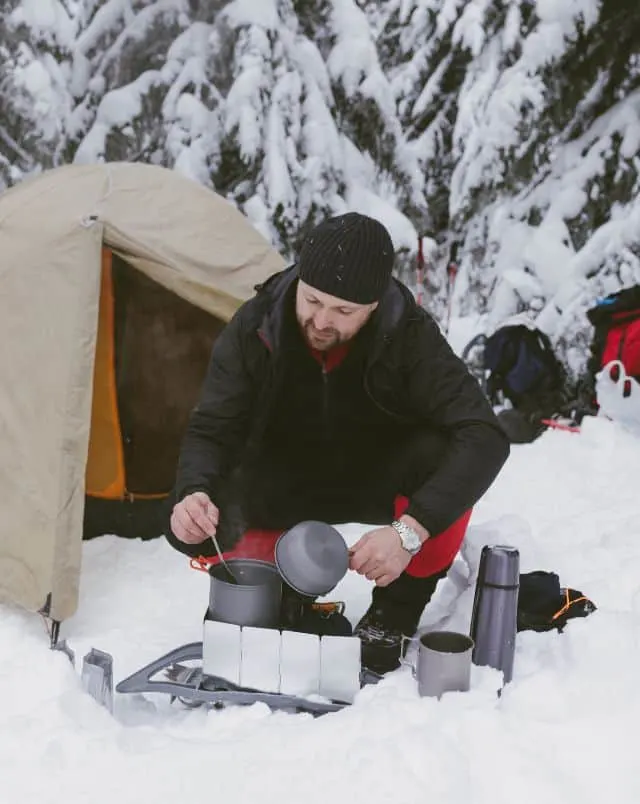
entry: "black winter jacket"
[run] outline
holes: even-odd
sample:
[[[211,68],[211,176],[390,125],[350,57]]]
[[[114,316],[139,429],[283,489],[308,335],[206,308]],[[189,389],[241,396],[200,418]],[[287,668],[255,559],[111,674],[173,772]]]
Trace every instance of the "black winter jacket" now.
[[[372,344],[365,373],[365,390],[378,407],[391,417],[417,428],[432,427],[450,434],[450,446],[439,470],[413,495],[408,511],[432,534],[440,533],[477,502],[494,480],[509,455],[509,443],[479,385],[452,350],[433,318],[416,304],[409,290],[394,278],[374,315]],[[181,449],[175,490],[177,500],[196,490],[206,490],[214,503],[222,479],[259,447],[270,412],[278,396],[285,298],[297,278],[295,266],[277,274],[257,289],[257,295],[242,306],[215,341],[199,402],[193,411]]]

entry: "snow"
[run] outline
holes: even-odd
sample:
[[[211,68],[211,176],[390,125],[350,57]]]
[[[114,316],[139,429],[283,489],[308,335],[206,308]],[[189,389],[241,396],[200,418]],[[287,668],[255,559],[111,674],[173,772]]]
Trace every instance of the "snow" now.
[[[150,88],[161,82],[161,74],[157,71],[149,71],[141,74],[132,85],[118,89],[113,90],[105,95],[99,105],[94,124],[77,150],[73,161],[78,164],[87,164],[103,160],[107,137],[113,127],[126,127],[141,111],[143,98]]]
[[[485,16],[490,5],[490,0],[473,0],[465,6],[459,19],[454,28],[453,35],[453,41],[456,45],[460,44],[465,48],[469,50],[474,57],[479,55],[485,42],[486,36],[484,23],[485,21]]]
[[[263,0],[259,3],[255,3],[254,0],[234,0],[225,7],[224,12],[235,27],[249,23],[263,27],[269,30],[277,29],[280,21],[278,10],[278,5],[276,0]]]
[[[128,0],[109,0],[97,9],[88,26],[79,36],[76,45],[79,51],[86,54],[93,48],[97,46],[101,38],[113,27],[122,20],[126,20]]]
[[[389,231],[396,251],[404,247],[412,252],[417,250],[417,238],[414,226],[408,218],[396,207],[389,201],[383,199],[371,192],[366,190],[362,185],[353,184],[347,196],[347,204],[348,208],[370,216],[382,221]]]
[[[329,57],[328,65],[333,77],[341,79],[348,96],[355,94],[362,79],[372,70],[380,70],[375,43],[365,14],[353,0],[334,0],[331,4],[331,23],[335,38],[335,42]]]
[[[416,117],[424,114],[433,103],[437,95],[441,90],[441,83],[443,75],[449,67],[449,59],[444,59],[433,72],[428,81],[426,81],[422,90],[411,110],[412,116]]]
[[[485,331],[484,317],[476,314],[460,318],[455,318],[450,322],[450,326],[447,335],[447,339],[455,353],[461,356],[465,348],[475,336],[477,334]]]
[[[332,0],[331,21],[336,40],[327,62],[327,67],[333,79],[342,83],[348,99],[360,92],[365,96],[375,98],[387,117],[394,116],[393,99],[385,77],[381,69],[374,40],[366,17],[353,0]]]
[[[640,798],[634,735],[640,713],[637,669],[640,664],[640,542],[637,515],[637,478],[640,472],[639,440],[614,422],[586,418],[581,435],[551,430],[531,445],[515,446],[504,470],[475,511],[463,550],[423,616],[424,627],[468,630],[475,574],[482,544],[503,542],[519,548],[523,572],[540,569],[558,572],[561,583],[583,591],[599,608],[586,619],[571,620],[563,634],[523,632],[518,635],[514,678],[499,697],[496,671],[474,667],[470,692],[446,694],[440,701],[419,698],[410,670],[402,667],[377,685],[362,689],[351,708],[319,718],[271,712],[262,704],[220,711],[186,710],[160,696],[116,696],[113,717],[82,690],[79,676],[63,654],[51,652],[40,618],[7,605],[0,607],[0,768],[3,804],[42,804],[90,800],[95,804],[190,801],[259,802],[418,802],[430,800],[455,804],[563,804],[567,802],[633,804]],[[84,544],[80,608],[63,626],[63,634],[79,661],[93,646],[114,655],[115,682],[173,647],[201,638],[202,618],[208,599],[208,580],[162,540],[144,543],[106,537]],[[347,601],[347,615],[355,622],[368,604],[369,582],[350,572],[330,597]],[[354,524],[339,527],[348,543],[355,541],[365,526]]]
[[[265,173],[265,185],[268,195],[270,205],[273,209],[279,204],[283,204],[285,210],[289,200],[295,197],[295,191],[287,164],[289,136],[283,124],[283,118],[280,113],[279,104],[287,105],[289,101],[289,95],[294,93],[298,88],[299,80],[295,73],[288,73],[274,86],[273,100],[266,119],[268,148],[265,157],[264,169]]]
[[[51,80],[49,75],[43,65],[38,61],[33,61],[22,68],[17,68],[16,75],[18,82],[22,84],[26,90],[34,96],[40,114],[45,114],[50,111],[51,106],[49,102],[52,93]]]
[[[264,113],[262,97],[267,84],[268,77],[266,73],[264,61],[269,51],[269,42],[266,32],[257,27],[251,27],[248,33],[243,32],[240,41],[240,51],[242,55],[239,60],[240,69],[235,81],[227,96],[227,104],[228,112],[225,123],[225,127],[227,134],[235,129],[241,155],[247,160],[255,158],[262,142],[262,130]]]
[[[72,45],[76,33],[73,21],[66,11],[62,3],[57,0],[23,0],[12,13],[12,23],[26,25],[44,39],[51,43],[61,44],[67,47]]]
[[[520,32],[520,27],[522,23],[522,18],[519,5],[514,3],[508,7],[502,39],[502,43],[505,51],[511,50],[516,44],[518,40]]]
[[[595,391],[599,410],[601,414],[615,421],[636,435],[640,435],[640,384],[631,376],[627,375],[623,364],[619,361],[612,361],[603,367],[596,377]]]

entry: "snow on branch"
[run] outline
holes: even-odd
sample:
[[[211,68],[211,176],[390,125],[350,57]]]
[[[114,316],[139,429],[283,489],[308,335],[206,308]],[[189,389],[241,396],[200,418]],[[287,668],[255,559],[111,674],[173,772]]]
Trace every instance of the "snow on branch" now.
[[[335,38],[335,42],[327,61],[328,70],[333,80],[341,83],[348,99],[358,95],[373,98],[387,119],[395,116],[395,102],[391,88],[380,66],[375,43],[366,16],[353,0],[331,0],[331,27]]]
[[[87,55],[100,47],[101,43],[108,40],[115,30],[121,29],[115,40],[98,59],[96,73],[103,74],[113,62],[119,58],[124,47],[131,41],[142,41],[147,35],[149,30],[160,19],[178,19],[187,12],[187,0],[155,0],[150,4],[146,3],[139,11],[135,12],[132,6],[132,0],[108,0],[108,2],[98,10],[88,26],[80,35],[76,43],[77,52]]]
[[[99,104],[94,123],[76,151],[74,161],[81,164],[98,162],[105,160],[106,141],[109,134],[114,130],[124,128],[132,123],[142,114],[142,100],[153,86],[163,85],[162,73],[158,71],[147,71],[139,76],[136,80],[129,85],[112,90],[105,95]]]
[[[51,47],[71,48],[76,35],[76,25],[62,3],[57,0],[23,0],[9,16],[9,24],[15,26],[24,25],[32,32],[36,39]]]

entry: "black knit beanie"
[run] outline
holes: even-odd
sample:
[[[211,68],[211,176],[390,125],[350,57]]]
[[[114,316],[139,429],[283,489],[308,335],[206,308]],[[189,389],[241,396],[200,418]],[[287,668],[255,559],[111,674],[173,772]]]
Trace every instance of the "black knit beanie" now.
[[[299,278],[315,289],[349,302],[360,304],[369,304],[380,300],[388,286],[394,262],[394,248],[389,232],[378,220],[356,212],[348,213],[327,219],[311,231],[303,241],[298,263]]]

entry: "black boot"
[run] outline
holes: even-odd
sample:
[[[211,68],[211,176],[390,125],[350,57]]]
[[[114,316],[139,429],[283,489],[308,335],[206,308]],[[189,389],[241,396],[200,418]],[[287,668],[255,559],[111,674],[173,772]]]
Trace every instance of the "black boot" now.
[[[372,603],[355,628],[353,633],[359,637],[362,645],[362,664],[364,669],[375,675],[380,676],[399,667],[403,644],[403,637],[411,637],[415,632],[424,609],[434,593],[438,581],[446,576],[449,567],[442,571],[426,578],[419,578],[403,573],[394,581],[386,587],[375,586],[372,593]]]

